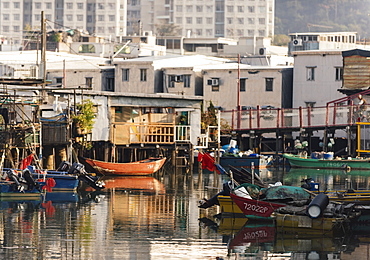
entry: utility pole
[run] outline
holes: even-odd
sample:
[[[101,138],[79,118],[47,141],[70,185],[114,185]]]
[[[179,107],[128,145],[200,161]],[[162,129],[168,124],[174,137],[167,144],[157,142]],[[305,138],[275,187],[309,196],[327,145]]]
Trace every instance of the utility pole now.
[[[44,98],[44,92],[46,81],[46,27],[44,15],[44,11],[41,11],[41,66],[41,73],[40,73],[43,80],[42,83],[42,87],[43,91],[42,95]]]

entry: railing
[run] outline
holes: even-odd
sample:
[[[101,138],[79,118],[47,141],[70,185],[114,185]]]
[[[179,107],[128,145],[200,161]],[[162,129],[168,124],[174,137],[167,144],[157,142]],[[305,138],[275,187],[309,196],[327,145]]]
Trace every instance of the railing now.
[[[264,129],[299,128],[339,126],[355,125],[356,121],[361,121],[362,118],[358,119],[359,116],[357,112],[358,107],[355,105],[342,105],[334,104],[334,105],[322,107],[293,108],[285,109],[280,108],[268,109],[259,109],[261,108],[240,111],[236,110],[221,112],[221,118],[230,126],[232,130],[253,130]],[[364,118],[368,118],[369,111],[365,111]]]
[[[112,142],[113,142],[119,145],[132,144],[170,144],[176,142],[186,142],[191,140],[191,127],[187,125],[176,125],[169,123],[153,123],[149,124],[145,123],[115,123],[112,128]]]

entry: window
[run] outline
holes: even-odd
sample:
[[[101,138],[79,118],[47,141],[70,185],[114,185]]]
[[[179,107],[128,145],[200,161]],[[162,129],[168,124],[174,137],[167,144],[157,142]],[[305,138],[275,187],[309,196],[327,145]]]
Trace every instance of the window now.
[[[83,21],[83,15],[77,15],[77,21]]]
[[[203,6],[196,6],[196,11],[199,12],[203,12]]]
[[[3,5],[4,10],[5,9],[9,8],[9,2],[4,2]]]
[[[183,10],[181,5],[176,5],[176,11],[178,12],[182,12],[182,10]]]
[[[229,24],[233,24],[233,18],[227,18],[227,23]]]
[[[18,2],[14,2],[13,5],[15,9],[19,9],[20,7],[20,3]]]
[[[103,90],[108,91],[114,91],[114,77],[107,77],[106,80],[105,89]]]
[[[213,21],[212,17],[207,17],[206,20],[207,25],[208,24],[212,24],[213,22]]]
[[[9,32],[9,26],[3,26],[3,32]]]
[[[238,18],[238,24],[244,24],[244,18]]]
[[[343,79],[343,68],[341,67],[336,67],[335,70],[336,70],[335,79],[337,81],[342,81]]]
[[[98,21],[104,21],[104,15],[98,15]]]
[[[219,89],[219,78],[212,78],[207,80],[207,85],[213,86],[212,87],[212,91],[216,92],[217,91],[218,93]]]
[[[248,24],[254,24],[254,18],[248,18]]]
[[[255,11],[255,7],[253,6],[248,6],[248,12],[250,13],[254,13]]]
[[[315,68],[317,67],[306,67],[307,69],[307,81],[314,81],[315,79]]]
[[[186,23],[188,24],[192,24],[192,17],[186,17]]]
[[[202,17],[197,17],[196,20],[197,25],[198,24],[202,24],[203,20],[202,21]]]
[[[62,85],[63,83],[63,77],[56,77],[55,80],[56,84],[58,84]]]
[[[36,2],[35,5],[35,9],[41,9],[41,2]]]
[[[67,10],[68,9],[73,9],[73,3],[66,3]]]
[[[79,9],[83,9],[83,3],[77,3],[77,8]]]
[[[20,26],[13,26],[13,31],[16,32],[20,32]]]
[[[273,78],[265,78],[265,91],[268,92],[272,92],[273,90]]]
[[[206,6],[206,9],[207,13],[212,13],[213,11],[213,6]]]
[[[79,46],[79,53],[95,53],[95,46],[92,44],[83,44]]]
[[[181,24],[182,22],[182,17],[176,17],[176,22],[177,24]]]
[[[109,15],[109,21],[115,21],[115,15]]]
[[[227,11],[231,13],[235,12],[234,11],[234,6],[227,6]]]
[[[129,81],[129,69],[122,69],[122,81]]]
[[[259,18],[259,24],[264,25],[265,23],[265,18]]]
[[[3,14],[3,20],[9,20],[9,14]]]
[[[240,92],[245,92],[246,90],[246,82],[247,78],[240,78]]]
[[[143,81],[147,81],[147,69],[140,69],[140,81],[145,82]]]
[[[173,88],[175,87],[176,77],[175,75],[168,75],[168,88]]]
[[[51,21],[52,19],[52,15],[50,14],[46,14],[45,16],[46,20]]]
[[[39,14],[35,14],[34,18],[35,16],[35,21],[41,21],[41,15]]]
[[[192,76],[188,75],[183,75],[184,88],[190,88],[190,77]]]
[[[187,5],[186,8],[186,12],[193,12],[193,9],[191,5]]]
[[[71,15],[66,15],[66,19],[69,21],[73,21],[73,16]]]
[[[86,77],[85,79],[86,87],[88,88],[92,88],[92,82],[93,78],[91,77]]]
[[[19,21],[20,19],[20,14],[15,14],[14,13],[13,18],[15,21]]]
[[[244,11],[244,6],[237,6],[237,9],[239,13],[243,13]]]

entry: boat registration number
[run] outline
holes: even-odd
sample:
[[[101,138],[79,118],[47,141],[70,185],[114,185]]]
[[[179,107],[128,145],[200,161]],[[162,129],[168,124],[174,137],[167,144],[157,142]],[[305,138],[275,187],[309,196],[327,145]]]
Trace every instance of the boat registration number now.
[[[255,204],[244,203],[244,206],[245,210],[257,212],[262,213],[266,213],[268,211],[268,207],[264,206],[254,205]]]
[[[266,231],[262,230],[257,230],[259,231],[249,232],[245,234],[244,235],[244,240],[256,239],[257,238],[264,238],[268,237],[268,233]]]

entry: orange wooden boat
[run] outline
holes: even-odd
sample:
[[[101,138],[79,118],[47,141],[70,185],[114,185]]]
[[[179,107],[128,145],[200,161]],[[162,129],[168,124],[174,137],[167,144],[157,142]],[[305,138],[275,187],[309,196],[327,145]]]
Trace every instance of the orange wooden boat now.
[[[151,158],[139,161],[126,163],[117,163],[105,162],[88,158],[84,158],[86,162],[90,165],[99,173],[105,175],[122,175],[135,176],[148,175],[158,171],[162,167],[166,160],[166,158]]]

